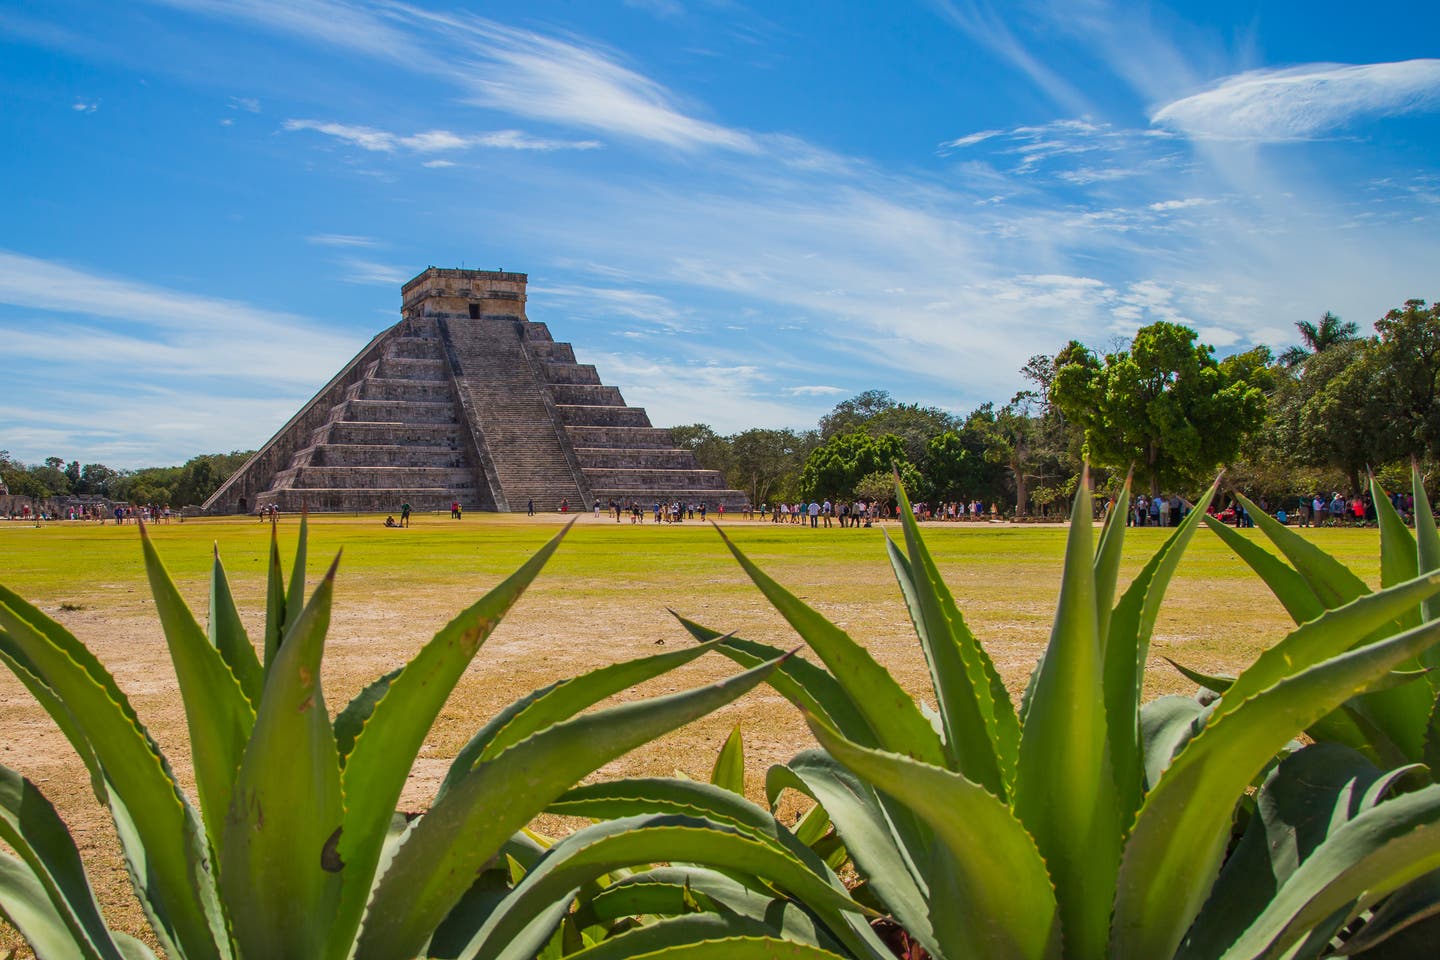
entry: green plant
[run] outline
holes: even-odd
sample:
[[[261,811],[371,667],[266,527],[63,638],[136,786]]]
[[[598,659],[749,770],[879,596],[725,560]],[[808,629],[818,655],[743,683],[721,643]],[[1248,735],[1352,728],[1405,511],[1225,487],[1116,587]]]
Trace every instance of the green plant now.
[[[307,540],[304,522],[287,590],[272,529],[263,656],[258,656],[241,623],[218,553],[212,568],[208,631],[193,617],[142,530],[145,564],[184,702],[199,800],[197,811],[113,678],[81,642],[22,598],[0,587],[0,657],[45,708],[85,762],[97,800],[110,810],[137,895],[162,949],[170,958],[379,958],[522,955],[502,943],[493,951],[467,952],[475,934],[497,927],[531,929],[572,908],[574,887],[540,886],[521,861],[542,865],[542,850],[521,828],[581,777],[621,754],[730,701],[763,680],[774,663],[701,688],[579,714],[587,707],[704,654],[692,647],[601,669],[530,693],[488,722],[458,755],[429,811],[411,820],[395,811],[400,792],[430,726],[479,647],[556,549],[563,533],[436,635],[406,665],[372,682],[332,719],[321,687],[321,664],[338,558],[308,600],[303,598]],[[142,942],[106,927],[68,831],[36,787],[13,770],[0,767],[0,836],[18,856],[0,855],[0,910],[43,958],[152,958]],[[523,876],[527,897],[506,899],[511,883]],[[634,824],[604,827],[622,843]],[[843,892],[829,891],[829,903],[842,910]]]
[[[867,884],[863,894],[881,903],[934,957],[1164,958],[1183,952],[1191,925],[1219,924],[1230,957],[1284,956],[1337,911],[1347,918],[1440,862],[1440,787],[1427,787],[1361,811],[1317,845],[1304,869],[1261,897],[1264,925],[1227,921],[1211,891],[1224,863],[1237,807],[1295,737],[1354,694],[1384,682],[1394,668],[1440,640],[1440,625],[1426,624],[1355,646],[1410,607],[1440,592],[1440,575],[1423,576],[1361,598],[1306,623],[1259,657],[1202,718],[1165,698],[1140,708],[1149,643],[1165,589],[1214,492],[1213,486],[1115,603],[1128,490],[1106,520],[1095,548],[1088,477],[1075,497],[1058,606],[1049,643],[1017,711],[986,653],[964,622],[900,495],[907,551],[888,543],[890,558],[929,665],[936,709],[914,701],[861,645],[783,588],[729,544],[745,571],[825,665],[796,658],[781,664],[767,682],[801,708],[823,751],[808,751],[769,772],[768,791],[797,788],[823,807]],[[719,650],[744,665],[769,661],[777,651],[762,643],[719,637]],[[715,632],[687,622],[697,640],[716,642]]]
[[[1316,743],[1281,764],[1261,787],[1235,856],[1225,869],[1236,890],[1245,890],[1247,882],[1277,885],[1302,868],[1315,869],[1310,861],[1329,830],[1334,830],[1407,785],[1434,783],[1440,769],[1440,651],[1433,646],[1402,662],[1377,687],[1348,699],[1305,731]],[[1279,549],[1284,560],[1210,517],[1206,522],[1266,583],[1298,625],[1371,594],[1369,586],[1341,562],[1240,495],[1262,533]],[[1364,925],[1348,931],[1340,948],[1347,954],[1379,958],[1402,943],[1431,943],[1440,926],[1440,872],[1419,877],[1373,908],[1358,910]],[[1440,539],[1418,468],[1411,470],[1416,507],[1412,534],[1373,475],[1369,482],[1379,521],[1382,590],[1440,570]],[[1427,599],[1413,603],[1359,642],[1369,643],[1435,622],[1440,604]],[[1182,674],[1227,698],[1237,678],[1204,674],[1176,663]],[[1349,915],[1332,917],[1315,935],[1322,943],[1338,933]],[[1242,896],[1229,905],[1232,915],[1260,916]],[[1196,938],[1214,939],[1213,931],[1201,929]]]

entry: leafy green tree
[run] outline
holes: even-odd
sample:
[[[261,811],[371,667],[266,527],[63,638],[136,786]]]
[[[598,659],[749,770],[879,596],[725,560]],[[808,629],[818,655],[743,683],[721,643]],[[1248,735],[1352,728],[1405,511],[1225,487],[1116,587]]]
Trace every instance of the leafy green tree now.
[[[1390,310],[1375,326],[1379,335],[1378,357],[1382,384],[1391,416],[1399,419],[1404,439],[1403,452],[1416,456],[1440,452],[1440,300],[1428,306],[1423,299],[1410,299],[1403,308]]]
[[[820,421],[821,438],[827,441],[842,434],[862,432],[874,437],[895,435],[905,443],[907,459],[915,463],[923,461],[929,441],[934,437],[959,426],[959,420],[953,415],[939,408],[896,402],[887,391],[870,390],[840,403]]]
[[[720,435],[707,424],[698,423],[671,427],[671,434],[676,446],[691,450],[695,455],[701,467],[725,472],[729,469],[731,459],[730,438]]]
[[[852,497],[861,479],[876,472],[888,472],[896,465],[907,462],[904,442],[893,434],[876,438],[859,431],[834,437],[813,451],[807,459],[801,475],[800,492],[805,497]]]
[[[1300,321],[1295,324],[1303,344],[1293,346],[1282,352],[1278,360],[1282,367],[1293,367],[1304,362],[1307,358],[1340,344],[1356,340],[1358,336],[1358,327],[1354,322],[1344,321],[1327,310],[1318,323]]]
[[[1300,366],[1287,369],[1271,396],[1267,435],[1256,454],[1263,462],[1265,445],[1274,445],[1280,456],[1271,458],[1289,466],[1329,468],[1343,473],[1348,492],[1358,493],[1366,465],[1386,463],[1403,453],[1404,437],[1387,395],[1385,363],[1375,339],[1349,341],[1313,354]]]
[[[925,456],[922,462],[920,489],[927,491],[928,495],[939,500],[953,500],[976,495],[980,488],[989,482],[990,465],[984,460],[984,447],[972,435],[968,437],[956,430],[949,430],[931,438],[927,444]]]
[[[752,504],[773,503],[778,499],[798,496],[800,475],[809,453],[818,445],[818,436],[812,431],[800,432],[788,429],[751,428],[729,438],[731,457],[726,480],[733,488],[745,491]]]
[[[1108,354],[1103,361],[1073,342],[1065,352],[1065,362],[1056,372],[1050,398],[1069,420],[1084,429],[1085,447],[1093,462],[1119,471],[1133,465],[1154,496],[1166,485],[1187,485],[1237,455],[1244,437],[1263,423],[1266,396],[1259,385],[1228,375],[1214,357],[1212,347],[1196,343],[1196,332],[1182,325],[1161,321],[1138,330],[1130,349]]]

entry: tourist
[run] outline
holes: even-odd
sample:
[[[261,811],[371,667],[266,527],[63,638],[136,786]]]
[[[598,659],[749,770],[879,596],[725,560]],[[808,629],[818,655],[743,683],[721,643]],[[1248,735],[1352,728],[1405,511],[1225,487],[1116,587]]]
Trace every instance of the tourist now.
[[[533,497],[527,500],[527,516],[534,516],[534,502]]]
[[[408,501],[402,503],[400,508],[401,512],[400,522],[402,527],[410,527],[411,505]]]
[[[398,526],[392,514],[386,517],[383,525],[388,528],[394,528]]]

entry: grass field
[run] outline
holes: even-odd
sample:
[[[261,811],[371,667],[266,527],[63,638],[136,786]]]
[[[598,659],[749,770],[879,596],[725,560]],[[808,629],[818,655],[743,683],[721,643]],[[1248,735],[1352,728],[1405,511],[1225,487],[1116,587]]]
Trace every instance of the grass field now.
[[[458,748],[498,708],[536,687],[614,661],[690,642],[666,608],[723,631],[790,647],[796,638],[743,575],[710,525],[640,526],[583,516],[540,578],[479,653],[427,742],[403,803],[422,810]],[[310,580],[317,581],[336,551],[343,550],[323,684],[333,713],[369,680],[402,663],[450,617],[508,574],[561,527],[561,518],[473,515],[457,522],[443,516],[419,516],[410,530],[386,530],[376,517],[318,517],[311,523]],[[187,785],[190,769],[183,712],[145,581],[136,528],[58,523],[39,526],[0,522],[0,580],[71,629],[106,662]],[[927,689],[927,672],[884,554],[883,528],[828,530],[729,520],[723,529],[773,576],[862,641],[912,691]],[[1049,632],[1066,532],[1061,527],[932,524],[925,536],[962,610],[1017,697]],[[1262,583],[1204,528],[1188,550],[1160,617],[1151,653],[1146,697],[1194,689],[1163,661],[1165,656],[1205,670],[1236,670],[1284,634],[1290,621]],[[93,801],[81,764],[28,693],[7,672],[0,676],[0,761],[37,780],[71,825],[113,922],[135,933],[142,927],[107,820]],[[720,743],[737,722],[744,728],[752,798],[761,799],[761,771],[810,744],[808,734],[790,704],[763,688],[719,713],[606,767],[602,776],[672,773],[706,776]],[[153,539],[181,589],[203,620],[212,547],[218,546],[251,637],[263,620],[263,567],[270,527],[249,519],[180,522],[152,528]],[[1375,530],[1308,530],[1308,534],[1374,584],[1379,578]],[[639,688],[647,695],[696,685],[735,671],[718,655]],[[1122,587],[1159,545],[1166,531],[1142,528],[1127,535]],[[282,557],[294,546],[297,520],[284,517],[280,526]],[[12,932],[2,931],[0,949],[19,945]]]

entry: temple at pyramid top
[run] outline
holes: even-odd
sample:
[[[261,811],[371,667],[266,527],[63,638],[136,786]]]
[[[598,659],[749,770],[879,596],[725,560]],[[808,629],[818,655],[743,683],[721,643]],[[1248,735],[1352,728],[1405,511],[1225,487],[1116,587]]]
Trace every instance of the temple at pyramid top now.
[[[532,502],[536,511],[587,510],[595,504],[672,501],[738,508],[746,499],[715,471],[700,469],[691,451],[676,447],[668,429],[652,427],[644,408],[627,406],[618,389],[603,384],[594,366],[577,362],[570,344],[554,341],[546,325],[526,318],[526,273],[429,268],[402,286],[401,321],[376,336],[204,504],[207,513],[250,513],[273,504],[285,511],[397,512],[403,502],[418,510],[445,510],[455,503],[467,510],[520,511]]]

